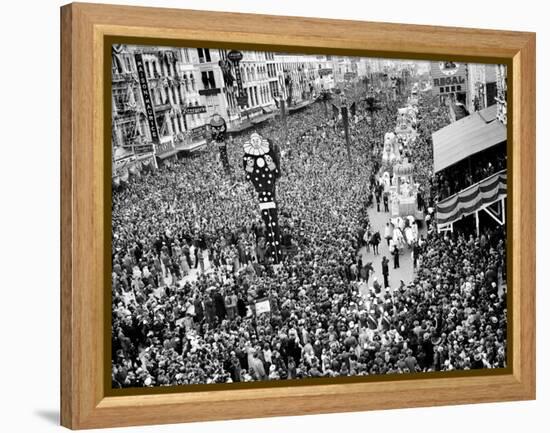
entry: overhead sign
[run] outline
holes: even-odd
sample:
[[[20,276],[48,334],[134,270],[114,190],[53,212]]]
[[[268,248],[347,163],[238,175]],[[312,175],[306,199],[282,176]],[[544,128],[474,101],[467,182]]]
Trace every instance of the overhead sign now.
[[[153,152],[153,148],[152,144],[146,143],[144,144],[139,144],[133,145],[134,154],[139,155]]]
[[[197,92],[201,95],[202,95],[208,96],[215,95],[221,92],[220,88],[211,88],[209,89],[201,89]]]
[[[204,113],[207,111],[206,108],[206,106],[188,106],[182,109],[183,113],[187,115],[197,114]]]
[[[460,67],[460,64],[455,62],[449,61],[445,61],[443,62],[439,62],[439,68],[443,74],[449,76],[453,75],[457,73]]]
[[[434,86],[438,86],[455,85],[465,84],[465,77],[463,76],[458,76],[454,75],[456,76],[450,76],[438,78],[434,78]]]
[[[235,62],[239,62],[242,60],[243,56],[242,52],[234,50],[231,50],[227,55],[227,57],[230,61]]]
[[[237,83],[238,93],[237,101],[239,106],[243,107],[247,105],[248,99],[242,85],[242,78],[239,63],[242,60],[243,56],[242,52],[233,50],[227,54],[227,58],[234,63],[235,77]]]
[[[190,135],[192,139],[196,140],[197,139],[201,139],[205,137],[208,131],[207,130],[207,126],[205,125],[201,125],[201,126],[194,128],[190,131]]]
[[[165,142],[159,143],[155,145],[155,155],[161,157],[161,158],[165,155],[172,152],[175,149],[172,140],[166,140]]]
[[[160,142],[158,129],[156,121],[156,116],[152,100],[151,99],[150,92],[146,76],[144,64],[142,56],[139,52],[134,55],[135,59],[139,82],[143,98],[146,116],[148,121],[152,142],[156,143]]]

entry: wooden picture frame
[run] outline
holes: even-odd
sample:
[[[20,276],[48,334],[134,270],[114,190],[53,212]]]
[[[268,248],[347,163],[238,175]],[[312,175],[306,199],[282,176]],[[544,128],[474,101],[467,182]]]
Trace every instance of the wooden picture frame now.
[[[535,37],[533,33],[303,18],[75,3],[61,7],[61,396],[61,425],[74,429],[321,413],[535,399]],[[435,59],[444,57],[481,62],[488,60],[508,65],[509,80],[508,124],[510,188],[508,239],[512,290],[509,298],[509,367],[499,374],[405,376],[399,379],[356,382],[346,381],[317,385],[283,386],[115,396],[108,395],[109,379],[105,379],[105,353],[111,341],[106,338],[105,281],[109,281],[110,254],[104,254],[110,238],[110,190],[105,179],[110,176],[108,146],[105,142],[104,67],[108,37],[157,39],[164,44],[181,41],[259,50],[334,53],[414,59]]]

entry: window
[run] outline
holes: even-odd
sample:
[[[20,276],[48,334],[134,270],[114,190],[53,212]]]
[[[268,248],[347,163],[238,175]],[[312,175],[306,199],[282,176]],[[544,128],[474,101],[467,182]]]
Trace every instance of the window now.
[[[168,104],[169,102],[168,93],[167,88],[160,87],[161,91],[162,101],[163,104]]]
[[[445,89],[446,92],[449,92],[450,91],[449,86],[446,86]]]
[[[216,87],[216,84],[213,71],[202,71],[201,74],[202,81],[205,89],[212,89]]]
[[[440,87],[440,93],[444,93],[444,88],[442,87]]]
[[[128,72],[132,72],[133,70],[132,64],[130,56],[124,56],[125,63],[126,67],[126,71]]]
[[[112,58],[113,65],[113,69],[115,73],[119,73],[120,74],[124,72],[124,69],[119,55],[114,54]]]
[[[459,91],[460,93],[461,89],[461,86],[460,85],[456,87],[457,91]]]
[[[211,62],[211,58],[209,49],[205,49],[199,48],[197,50],[199,58],[199,63]]]
[[[455,86],[451,86],[451,92],[454,92],[455,90]]]
[[[119,111],[124,111],[125,107],[125,103],[127,100],[127,96],[126,98],[127,93],[125,89],[119,88],[117,89],[113,89],[112,93],[115,106],[118,112]]]

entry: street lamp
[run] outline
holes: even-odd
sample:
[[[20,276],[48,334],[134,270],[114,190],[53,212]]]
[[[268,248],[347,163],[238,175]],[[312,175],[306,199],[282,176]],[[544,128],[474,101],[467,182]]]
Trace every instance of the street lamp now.
[[[212,117],[210,121],[211,132],[213,141],[217,144],[221,161],[225,171],[228,175],[230,172],[230,167],[227,152],[226,138],[227,126],[224,118],[217,113],[215,113]]]

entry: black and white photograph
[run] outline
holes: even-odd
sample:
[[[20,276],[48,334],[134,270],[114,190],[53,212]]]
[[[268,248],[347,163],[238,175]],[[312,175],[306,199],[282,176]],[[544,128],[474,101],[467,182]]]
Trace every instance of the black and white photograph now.
[[[112,45],[111,93],[112,219],[111,256],[112,389],[312,379],[409,374],[507,368],[507,66],[468,63],[452,60],[415,60],[164,46]]]

